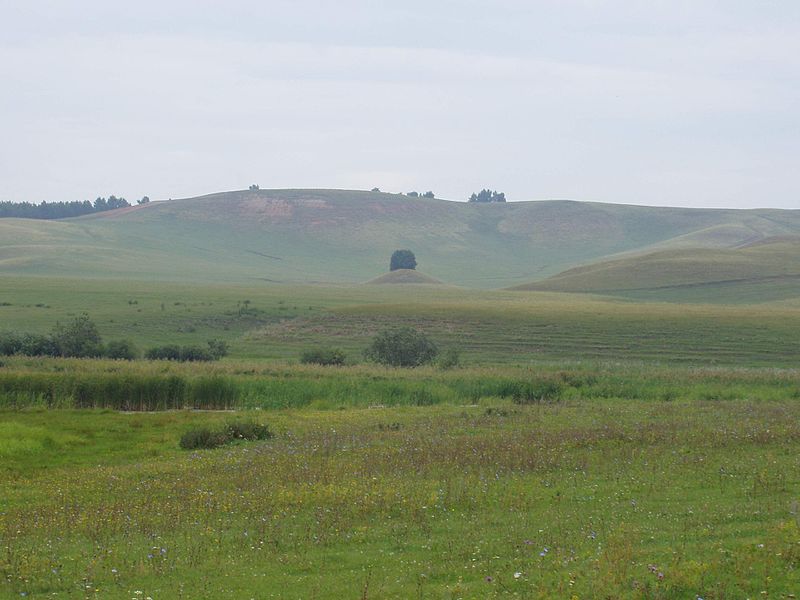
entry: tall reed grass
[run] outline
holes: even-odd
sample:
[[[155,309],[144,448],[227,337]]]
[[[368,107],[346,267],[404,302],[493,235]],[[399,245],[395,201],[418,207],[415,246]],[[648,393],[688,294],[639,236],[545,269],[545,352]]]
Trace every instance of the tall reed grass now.
[[[800,398],[800,372],[792,370],[649,368],[633,365],[572,365],[565,368],[548,364],[532,368],[467,368],[448,371],[433,369],[390,369],[360,366],[335,368],[283,365],[250,367],[240,363],[210,366],[197,365],[133,364],[109,361],[51,359],[37,362],[16,361],[0,369],[0,408],[16,409],[37,406],[49,408],[107,408],[126,411],[179,409],[294,408],[306,407],[329,408],[360,406],[418,406],[442,404],[476,404],[487,398],[505,399],[522,404],[610,398],[667,401],[711,401],[741,399],[780,400]]]

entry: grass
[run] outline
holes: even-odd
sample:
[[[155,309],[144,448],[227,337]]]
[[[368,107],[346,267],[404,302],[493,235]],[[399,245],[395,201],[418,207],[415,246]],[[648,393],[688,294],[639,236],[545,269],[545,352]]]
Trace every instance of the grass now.
[[[357,361],[373,336],[385,327],[410,324],[430,334],[440,348],[458,347],[466,364],[520,364],[565,360],[610,360],[733,366],[794,366],[800,347],[800,313],[796,302],[735,306],[646,303],[573,294],[467,290],[443,286],[294,286],[262,285],[239,286],[33,278],[4,278],[0,296],[0,329],[47,333],[57,321],[65,322],[87,310],[105,339],[130,339],[141,349],[163,344],[202,345],[214,337],[230,343],[232,359],[251,358],[291,361],[299,359],[302,352],[321,345],[344,349],[350,361]]]
[[[133,415],[93,411],[5,412],[18,426],[62,431],[83,438],[68,458],[54,448],[5,460],[0,497],[0,534],[7,549],[0,558],[0,593],[6,597],[86,597],[172,597],[421,598],[480,597],[672,598],[785,597],[799,586],[800,538],[795,512],[800,486],[796,477],[800,416],[796,401],[705,401],[578,400],[533,407],[494,402],[485,406],[261,412],[277,435],[269,441],[189,454],[176,449],[180,433],[193,426],[223,424],[225,414],[180,412]]]
[[[228,361],[213,365],[152,362],[133,363],[103,360],[9,358],[0,372],[0,409],[51,408],[108,408],[127,411],[144,411],[189,408],[211,410],[248,409],[318,408],[333,409],[376,406],[417,406],[478,403],[490,398],[521,402],[572,400],[638,399],[644,401],[766,400],[791,401],[800,398],[800,371],[787,369],[704,368],[606,363],[542,363],[532,367],[474,367],[443,370],[433,367],[410,369],[389,369],[377,366],[328,367],[309,365],[266,365],[257,361]]]
[[[800,270],[797,266],[797,258],[800,253],[800,237],[783,238],[779,237],[740,247],[726,248],[684,248],[665,250],[609,260],[574,268],[539,282],[518,286],[514,289],[526,290],[605,293],[634,298],[679,301],[717,301],[721,298],[728,302],[763,302],[800,296]]]
[[[444,286],[229,286],[5,277],[0,295],[0,329],[45,332],[56,322],[88,310],[105,339],[129,338],[140,347],[169,343],[192,345],[215,337],[231,342],[231,355],[214,364],[0,357],[0,598],[190,598],[588,598],[657,599],[788,598],[800,588],[799,478],[800,424],[800,308],[793,302],[741,306],[675,305],[550,293],[467,291]],[[372,335],[388,325],[415,324],[442,348],[462,351],[459,368],[388,369],[356,362]],[[233,422],[266,424],[275,436],[262,441],[238,441],[213,450],[182,451],[179,440],[191,431],[221,432]],[[344,348],[349,364],[329,367],[297,364],[302,351],[321,346]]]

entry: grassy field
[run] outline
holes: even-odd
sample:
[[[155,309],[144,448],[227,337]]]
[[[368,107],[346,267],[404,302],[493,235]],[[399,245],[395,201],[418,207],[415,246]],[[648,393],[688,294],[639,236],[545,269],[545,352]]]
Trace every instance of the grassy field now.
[[[296,360],[303,350],[322,344],[343,347],[352,362],[362,361],[362,352],[376,332],[390,325],[411,324],[429,333],[442,348],[455,347],[462,351],[465,364],[527,364],[545,361],[639,361],[668,364],[793,367],[800,350],[800,305],[792,302],[736,306],[645,303],[599,297],[550,293],[483,291],[425,285],[357,286],[197,285],[156,282],[133,282],[38,278],[4,278],[0,296],[0,329],[43,333],[85,311],[96,322],[104,339],[130,339],[141,348],[167,343],[190,344],[218,338],[231,342],[233,358]]]
[[[220,337],[231,344],[231,356],[214,363],[0,357],[0,598],[606,598],[657,599],[793,598],[800,586],[800,425],[800,307],[794,301],[753,305],[667,304],[544,292],[470,291],[444,286],[349,286],[212,285],[3,276],[0,291],[0,329],[43,333],[87,310],[105,339],[128,338],[141,348],[164,343],[193,344]],[[364,363],[362,351],[376,331],[396,324],[411,324],[429,333],[439,347],[462,350],[462,367],[390,369]],[[199,427],[219,427],[237,418],[268,424],[275,436],[263,442],[240,442],[214,450],[185,451],[177,445],[183,433]],[[349,364],[340,368],[299,365],[300,351],[322,345],[344,348]]]
[[[228,414],[185,412],[135,414],[97,411],[28,411],[3,413],[2,483],[0,487],[1,593],[4,597],[191,598],[735,598],[789,598],[799,587],[800,537],[797,512],[800,431],[797,401],[716,401],[668,402],[615,399],[526,406],[488,401],[477,406],[254,412],[253,418],[268,423],[277,435],[271,440],[212,451],[188,452],[176,448],[180,433],[193,425],[226,422]]]

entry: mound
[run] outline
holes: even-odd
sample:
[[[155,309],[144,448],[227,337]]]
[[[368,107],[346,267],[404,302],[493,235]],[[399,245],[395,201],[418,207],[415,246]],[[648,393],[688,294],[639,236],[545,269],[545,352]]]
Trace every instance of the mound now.
[[[397,269],[397,270],[386,273],[367,282],[367,284],[427,284],[444,285],[441,281],[418,271],[410,269]]]

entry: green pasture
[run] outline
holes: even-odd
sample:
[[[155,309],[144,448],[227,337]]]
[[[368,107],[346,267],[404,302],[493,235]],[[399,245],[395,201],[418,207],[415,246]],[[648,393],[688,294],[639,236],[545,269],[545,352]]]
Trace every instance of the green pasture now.
[[[45,333],[57,322],[66,322],[85,311],[96,322],[104,339],[130,339],[142,349],[161,344],[204,344],[207,339],[219,338],[231,343],[231,359],[296,360],[303,350],[320,345],[342,347],[352,362],[362,362],[362,352],[376,332],[393,325],[413,325],[428,333],[441,348],[458,347],[466,365],[525,364],[552,361],[633,361],[667,364],[794,367],[800,352],[800,307],[791,303],[743,305],[645,303],[604,297],[546,292],[483,291],[431,285],[285,286],[271,284],[225,285],[110,280],[3,277],[0,292],[0,330]]]
[[[549,292],[473,291],[444,286],[286,286],[271,284],[223,285],[66,278],[2,277],[0,291],[0,330],[42,333],[87,311],[105,340],[128,338],[142,349],[158,344],[201,344],[214,337],[231,343],[231,355],[214,363],[0,357],[0,598],[574,598],[668,599],[791,598],[800,588],[800,402],[800,308],[792,302],[733,305],[656,303]],[[361,351],[383,327],[410,324],[428,333],[440,348],[461,350],[461,366],[391,369],[365,363]],[[275,436],[263,442],[239,441],[216,450],[183,451],[177,443],[189,429],[222,426],[234,419],[268,424]],[[303,349],[337,346],[346,352],[349,364],[338,368],[297,364]]]
[[[124,414],[106,411],[3,411],[3,468],[0,472],[0,596],[11,598],[505,598],[791,598],[800,585],[800,530],[798,526],[800,415],[797,401],[739,400],[665,401],[575,400],[528,407],[493,401],[474,406],[371,408],[339,411],[289,410],[249,412],[245,415],[270,425],[277,435],[271,440],[209,451],[181,452],[176,444],[182,431],[203,424],[225,423],[228,413],[177,412]]]

